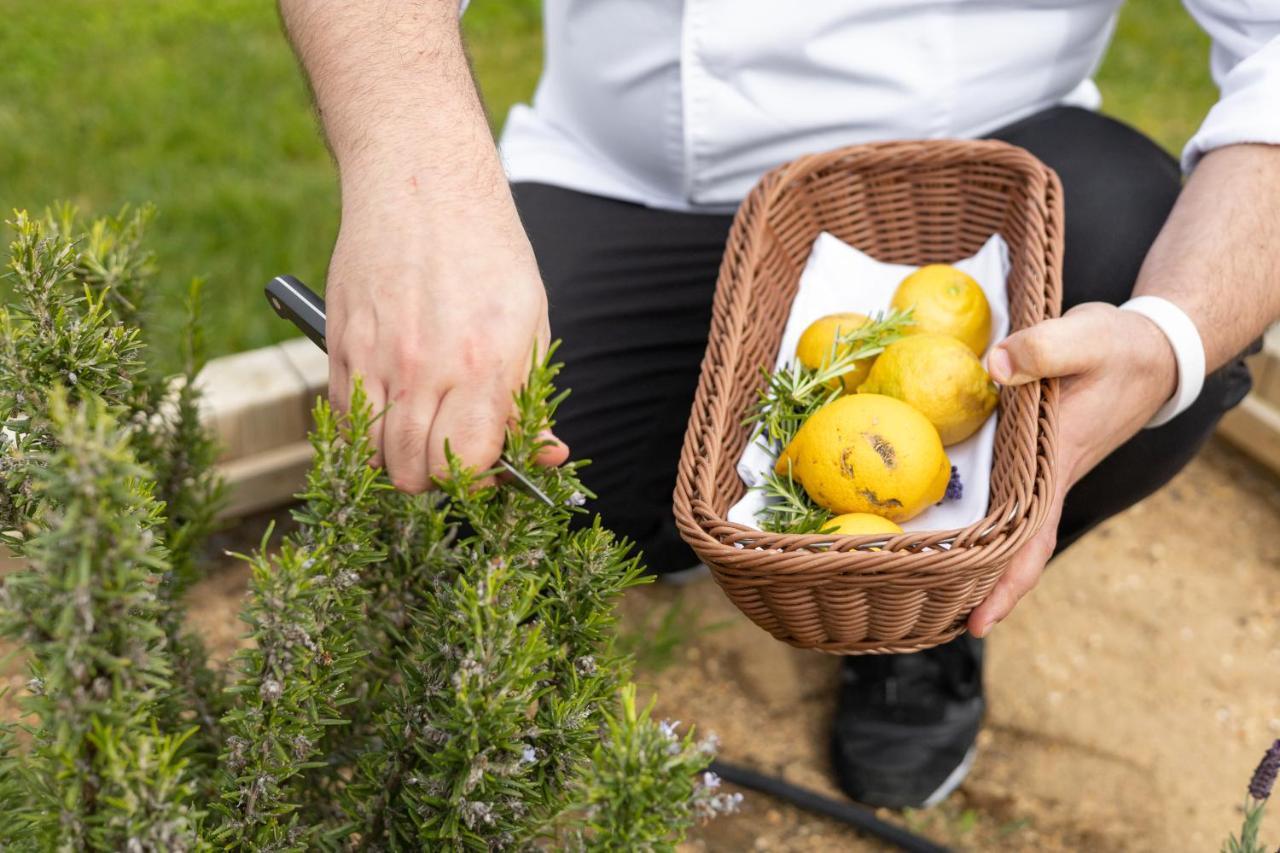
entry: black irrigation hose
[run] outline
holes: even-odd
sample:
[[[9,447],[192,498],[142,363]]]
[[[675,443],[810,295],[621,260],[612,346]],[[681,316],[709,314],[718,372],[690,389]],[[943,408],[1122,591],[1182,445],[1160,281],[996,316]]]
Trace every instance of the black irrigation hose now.
[[[738,786],[758,791],[816,814],[832,818],[896,846],[907,853],[949,853],[949,849],[898,826],[881,820],[870,810],[845,801],[836,800],[810,790],[790,784],[779,778],[769,776],[747,768],[717,760],[712,762],[710,769],[726,781]]]

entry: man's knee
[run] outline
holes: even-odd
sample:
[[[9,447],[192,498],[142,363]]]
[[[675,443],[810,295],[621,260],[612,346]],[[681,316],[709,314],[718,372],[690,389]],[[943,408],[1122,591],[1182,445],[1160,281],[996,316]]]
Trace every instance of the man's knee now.
[[[1241,401],[1251,388],[1249,372],[1242,359],[1236,359],[1206,377],[1201,395],[1189,409],[1159,428],[1141,431],[1109,456],[1083,478],[1068,494],[1059,526],[1057,551],[1063,550],[1099,523],[1139,502],[1165,485],[1185,467],[1208,440],[1222,416]]]
[[[1151,140],[1127,125],[1087,110],[1065,107],[1049,110],[995,134],[997,138],[1024,147],[1056,171],[1063,183],[1065,212],[1064,309],[1085,302],[1100,301],[1117,304],[1129,298],[1143,260],[1165,222],[1182,186],[1178,163]]]

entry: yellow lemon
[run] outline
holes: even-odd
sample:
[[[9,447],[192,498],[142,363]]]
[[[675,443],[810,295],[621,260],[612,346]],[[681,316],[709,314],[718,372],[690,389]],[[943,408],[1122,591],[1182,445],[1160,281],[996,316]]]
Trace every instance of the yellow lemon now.
[[[830,363],[833,358],[841,354],[837,349],[837,337],[846,335],[869,322],[868,316],[853,312],[843,312],[823,316],[809,325],[801,335],[796,348],[796,357],[804,367],[817,370]],[[851,393],[865,380],[873,359],[867,358],[856,362],[851,370],[841,376],[838,381],[843,384],[845,390]],[[837,381],[833,380],[829,387],[836,388]]]
[[[846,513],[834,517],[824,526],[823,531],[841,535],[888,534],[897,534],[903,532],[901,527],[892,521],[882,517],[868,513]]]
[[[964,440],[976,432],[995,408],[998,398],[997,388],[977,357],[965,344],[952,337],[936,334],[919,334],[904,338],[888,346],[875,361],[866,380],[859,388],[860,392],[885,395],[902,400],[921,412],[936,427],[943,444],[948,446]]]
[[[936,333],[950,335],[962,341],[980,357],[987,347],[991,333],[991,310],[984,293],[976,281],[964,272],[946,264],[930,264],[922,267],[906,277],[898,286],[891,303],[892,307],[899,310],[913,309],[912,325],[907,329],[908,333]]]
[[[775,469],[780,475],[789,471],[814,502],[836,514],[871,513],[898,522],[908,520],[943,498],[950,475],[950,464],[935,428],[923,415],[902,401],[883,395],[857,394],[842,397],[824,406],[807,419],[780,456]]]

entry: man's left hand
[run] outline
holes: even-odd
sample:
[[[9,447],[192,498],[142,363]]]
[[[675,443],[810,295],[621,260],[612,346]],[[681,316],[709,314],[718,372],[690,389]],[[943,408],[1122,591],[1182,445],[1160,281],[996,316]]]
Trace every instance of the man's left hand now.
[[[1015,333],[991,349],[986,361],[992,378],[1004,385],[1018,385],[1053,377],[1061,378],[1057,476],[1049,514],[1039,532],[1016,552],[1006,572],[983,603],[969,616],[968,628],[976,637],[986,636],[1036,584],[1054,550],[1064,498],[1071,487],[1092,468],[1142,428],[1176,389],[1177,369],[1172,348],[1159,328],[1145,316],[1102,303],[1087,303],[1074,308],[1061,317]]]

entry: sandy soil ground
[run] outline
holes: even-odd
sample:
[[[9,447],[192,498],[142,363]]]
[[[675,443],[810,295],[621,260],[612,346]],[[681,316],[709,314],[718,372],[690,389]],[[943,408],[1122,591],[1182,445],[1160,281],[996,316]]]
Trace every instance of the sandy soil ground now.
[[[1162,492],[1101,527],[1056,561],[1038,588],[993,635],[989,645],[988,718],[974,770],[960,790],[936,810],[893,818],[960,850],[1217,850],[1228,831],[1238,829],[1244,786],[1261,753],[1280,733],[1280,484],[1227,447],[1214,444]],[[710,581],[688,589],[647,588],[627,603],[629,612],[684,596],[684,606],[704,612],[703,624],[727,620],[729,627],[704,633],[652,680],[666,713],[718,731],[725,757],[835,795],[826,770],[826,731],[838,662],[777,643],[740,617]],[[699,830],[690,850],[878,850],[834,825],[749,794],[744,815]],[[1273,817],[1264,838],[1280,839],[1280,819]]]
[[[1224,445],[1213,444],[1167,489],[1097,530],[1056,561],[1038,588],[995,633],[989,647],[988,690],[990,710],[970,779],[945,804],[927,812],[881,815],[958,849],[1133,851],[1217,849],[1227,832],[1237,829],[1245,784],[1263,749],[1280,734],[1280,484]],[[779,644],[739,614],[709,578],[684,588],[656,585],[636,590],[623,602],[628,637],[642,648],[641,684],[657,692],[662,713],[720,735],[723,757],[835,796],[826,764],[826,733],[839,661]],[[840,826],[749,792],[741,815],[697,829],[683,851],[861,851],[886,849]],[[243,568],[230,563],[201,583],[192,596],[192,618],[220,654],[229,653],[242,629],[235,617],[246,580]],[[234,530],[220,538],[215,547],[246,547]],[[680,617],[661,630],[662,616],[678,602]],[[1280,838],[1280,817],[1272,817],[1264,838]],[[261,519],[246,525],[252,541],[261,529]],[[26,678],[15,671],[10,680],[17,689]]]

